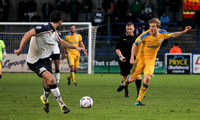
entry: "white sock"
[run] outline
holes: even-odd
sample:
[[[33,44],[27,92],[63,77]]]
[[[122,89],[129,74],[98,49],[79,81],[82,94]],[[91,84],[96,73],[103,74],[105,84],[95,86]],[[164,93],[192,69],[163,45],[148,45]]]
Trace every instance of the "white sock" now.
[[[60,107],[64,104],[64,103],[61,97],[60,92],[58,87],[57,87],[53,89],[50,89],[53,95],[56,99]]]
[[[55,73],[57,83],[61,82],[60,81],[60,71],[59,73]]]

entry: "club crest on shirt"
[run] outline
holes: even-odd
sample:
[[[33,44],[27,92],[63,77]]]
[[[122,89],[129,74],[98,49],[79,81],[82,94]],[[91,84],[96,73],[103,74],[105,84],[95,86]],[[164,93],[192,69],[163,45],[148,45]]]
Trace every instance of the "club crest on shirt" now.
[[[76,37],[76,40],[78,40],[78,37]]]
[[[162,42],[162,38],[161,40],[160,38],[159,43]]]

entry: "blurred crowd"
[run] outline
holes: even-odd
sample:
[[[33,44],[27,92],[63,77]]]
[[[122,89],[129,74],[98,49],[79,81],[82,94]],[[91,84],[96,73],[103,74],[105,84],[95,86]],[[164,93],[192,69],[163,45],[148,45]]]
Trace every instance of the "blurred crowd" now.
[[[50,13],[54,10],[59,10],[67,14],[67,13],[70,14],[70,21],[75,22],[79,21],[88,22],[92,22],[98,24],[103,22],[107,23],[109,19],[110,22],[127,22],[132,21],[133,23],[136,22],[146,22],[154,16],[155,11],[154,7],[155,5],[150,1],[152,0],[145,0],[145,3],[140,0],[133,0],[131,3],[130,0],[104,0],[102,1],[102,5],[99,5],[100,7],[93,8],[95,7],[94,2],[96,1],[92,0],[66,0],[69,1],[63,0],[55,0],[56,4],[52,4],[49,0],[44,0],[46,1],[42,4],[42,8],[40,9],[37,8],[37,3],[33,0],[20,0],[18,3],[16,13],[17,11],[17,16],[16,21],[23,22],[35,22],[48,21]],[[179,13],[179,9],[181,5],[181,0],[157,0],[156,5],[158,8],[156,9],[157,13],[157,17],[161,19],[161,21],[168,22],[169,22],[169,18],[167,14],[166,13],[166,8],[168,5],[170,9],[171,19],[173,21],[177,21],[177,16]],[[4,21],[4,22],[8,21],[8,19],[9,9],[13,9],[10,6],[9,2],[12,2],[8,0],[0,0],[0,21]],[[79,14],[81,13],[82,18],[80,19],[80,15]],[[41,15],[37,14],[41,12]]]

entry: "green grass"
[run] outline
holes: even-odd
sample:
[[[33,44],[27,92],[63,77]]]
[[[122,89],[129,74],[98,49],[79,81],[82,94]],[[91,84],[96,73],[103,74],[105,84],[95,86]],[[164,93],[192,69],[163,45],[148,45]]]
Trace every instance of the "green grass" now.
[[[59,87],[64,101],[71,110],[71,112],[67,114],[62,113],[55,99],[51,94],[49,98],[50,106],[50,112],[48,115],[43,111],[42,104],[39,98],[43,93],[42,80],[33,73],[3,73],[3,79],[0,79],[0,120],[62,120],[66,119],[71,120],[108,120],[112,119],[117,120],[178,120],[198,120],[200,116],[200,94],[199,96],[200,88],[200,79],[199,75],[156,75],[151,80],[150,85],[145,97],[142,102],[147,105],[143,107],[138,107],[134,106],[136,99],[136,88],[134,83],[129,85],[130,97],[128,98],[124,98],[124,91],[119,93],[115,91],[121,82],[121,76],[118,74],[96,74],[92,75],[84,74],[77,74],[76,77],[78,85],[77,87],[67,85],[66,74],[61,74],[61,86]],[[84,96],[89,96],[93,98],[94,104],[92,108],[88,109],[81,108],[79,104],[80,100]]]

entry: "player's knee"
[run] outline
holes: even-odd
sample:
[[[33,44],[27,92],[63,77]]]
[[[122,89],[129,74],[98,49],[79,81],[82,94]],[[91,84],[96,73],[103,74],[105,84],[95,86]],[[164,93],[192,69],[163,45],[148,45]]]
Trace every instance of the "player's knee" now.
[[[56,84],[56,79],[52,76],[50,78],[49,76],[48,82],[49,80],[49,84]]]

